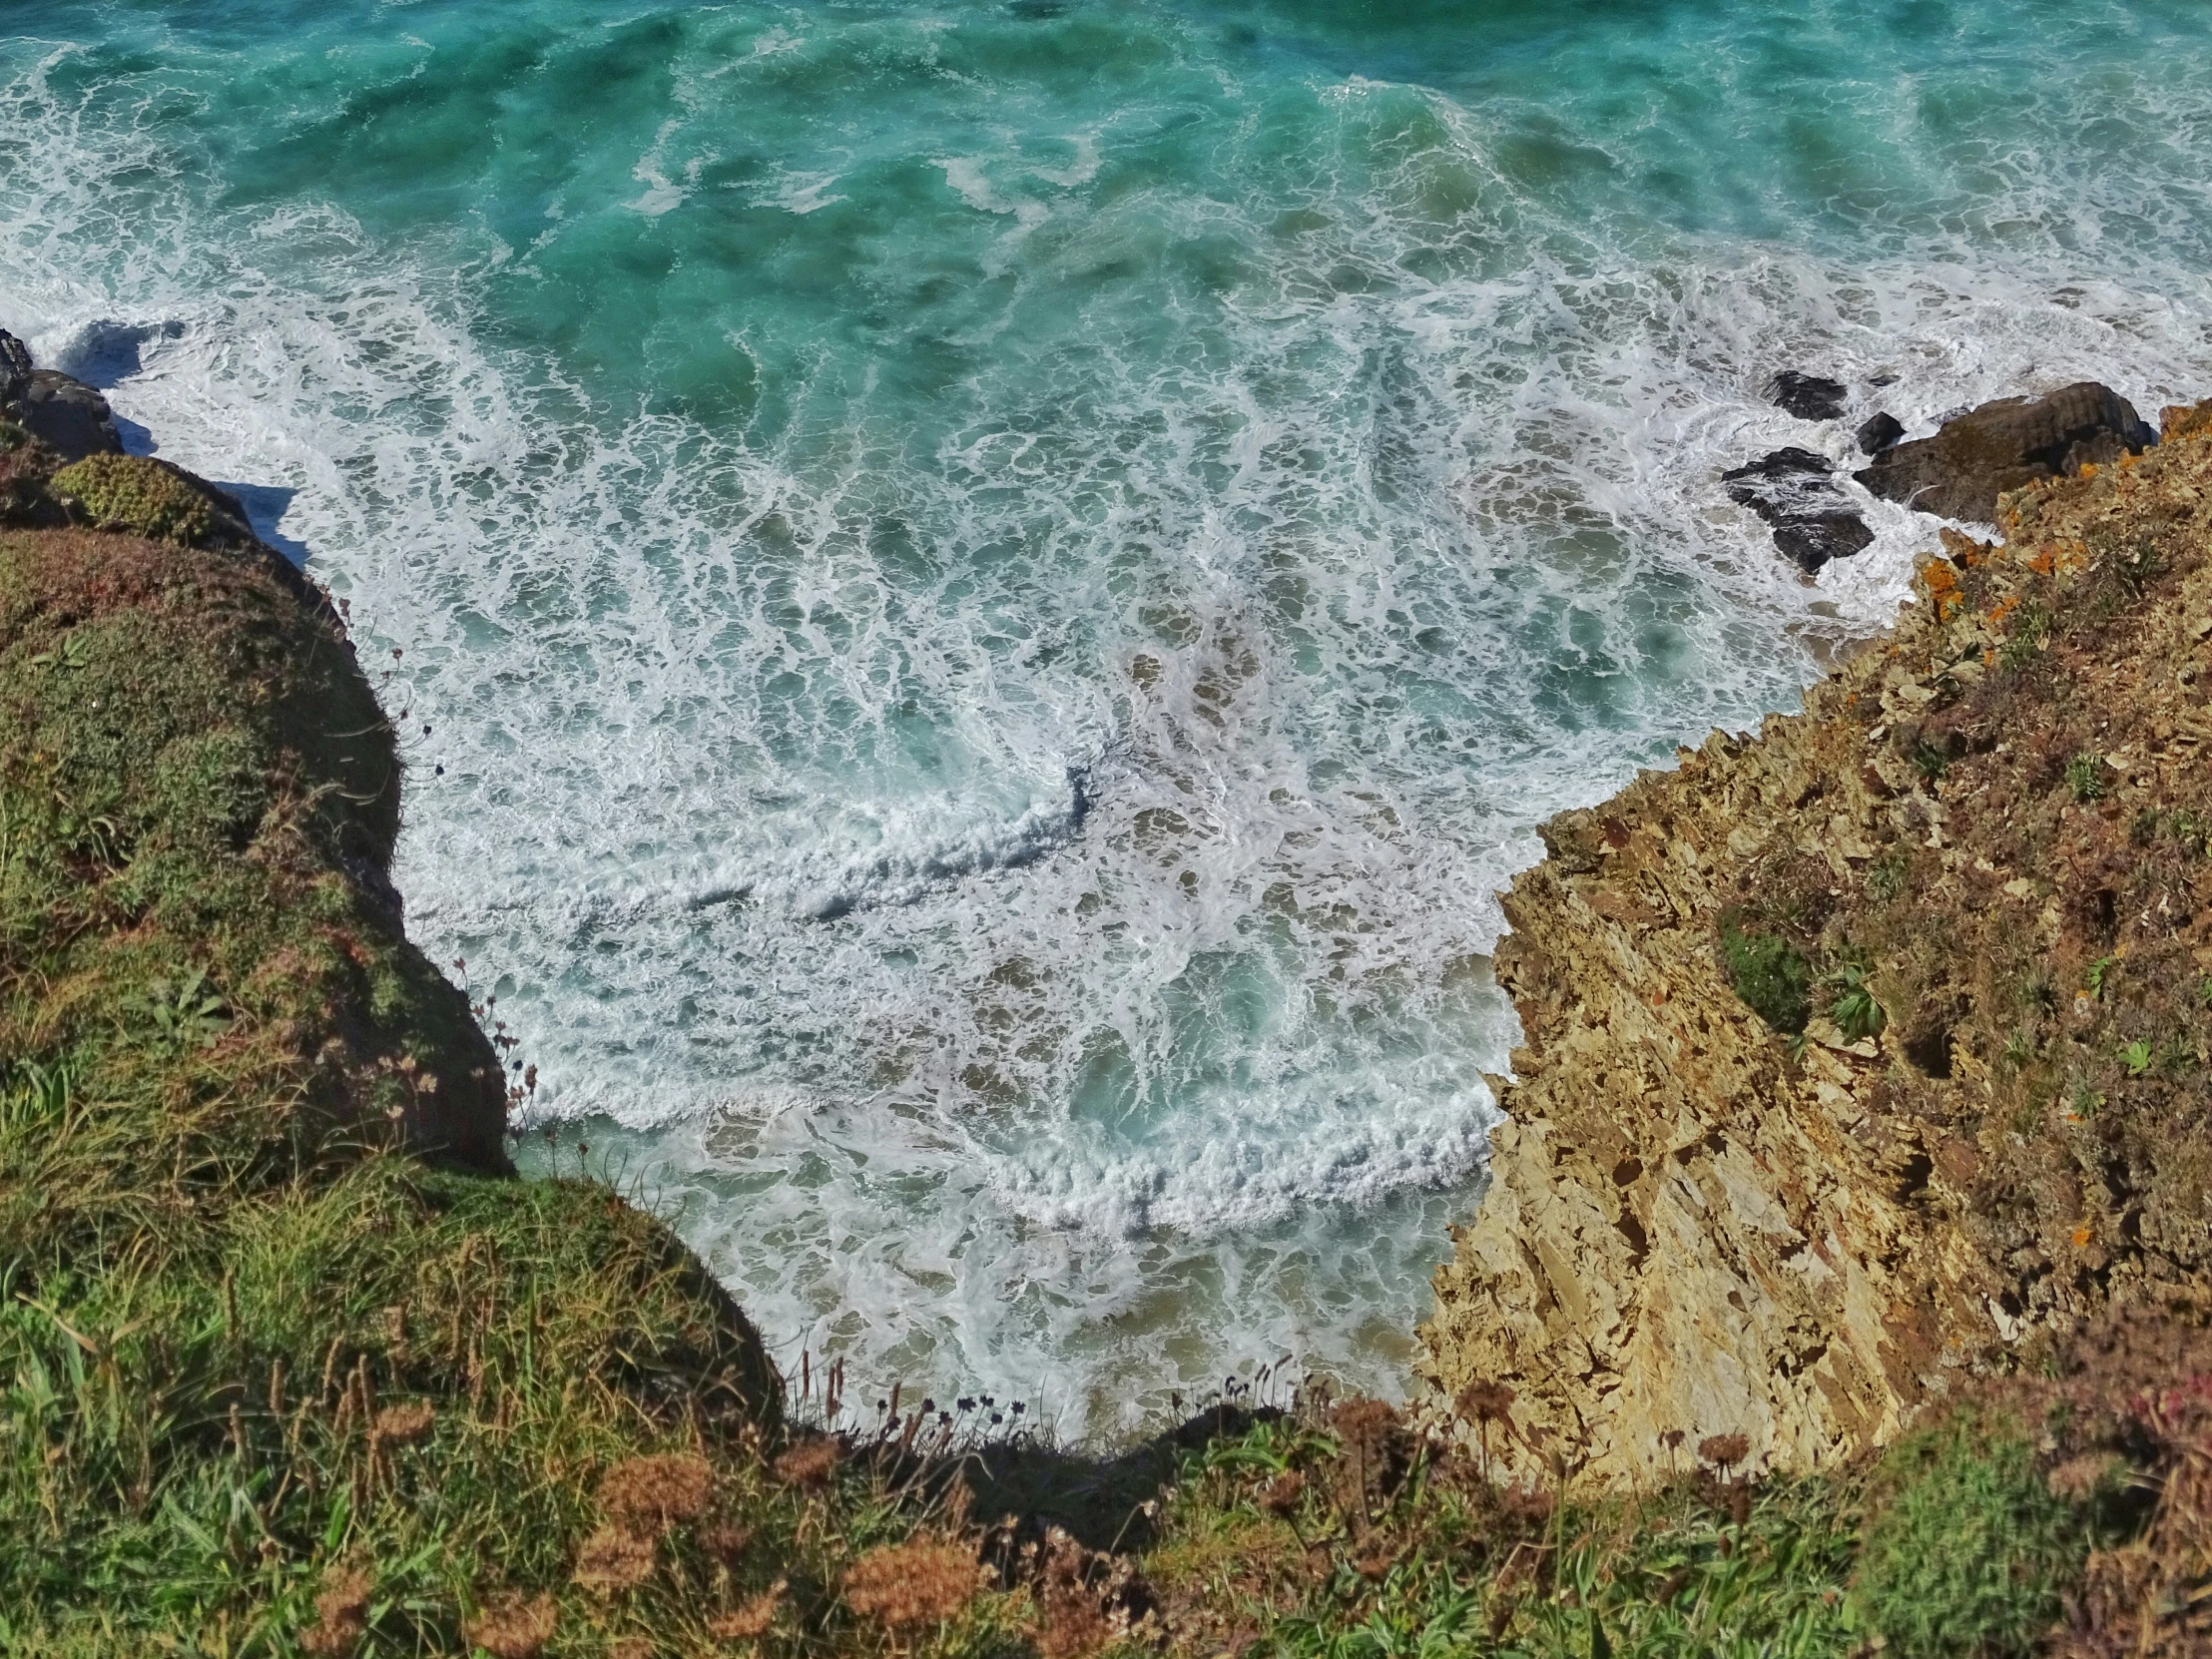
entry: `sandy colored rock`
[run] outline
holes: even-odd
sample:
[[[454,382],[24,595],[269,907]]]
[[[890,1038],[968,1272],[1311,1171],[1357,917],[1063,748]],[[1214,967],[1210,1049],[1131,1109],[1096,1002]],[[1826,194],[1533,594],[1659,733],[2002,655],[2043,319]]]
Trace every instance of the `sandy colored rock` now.
[[[1514,881],[1497,968],[1523,1023],[1484,1200],[1438,1273],[1421,1365],[1438,1418],[1474,1383],[1513,1389],[1506,1457],[1535,1473],[1557,1459],[1586,1484],[1634,1484],[1690,1464],[1703,1437],[1745,1434],[1752,1466],[1823,1467],[1896,1434],[1917,1409],[1979,1371],[2004,1368],[2113,1298],[2202,1303],[2208,1275],[2206,1083],[2212,1020],[2195,1002],[2212,961],[2212,875],[2201,829],[2212,772],[2212,629],[2191,632],[2212,610],[2212,435],[2199,411],[2168,411],[2167,444],[2113,468],[2016,492],[1999,507],[2008,545],[1988,548],[1948,531],[1894,639],[1852,659],[1755,739],[1715,734],[1669,774],[1645,774],[1605,806],[1560,815],[1543,830],[1549,857]],[[1873,1035],[1839,1030],[1824,978],[1801,1036],[1772,1030],[1733,988],[1718,945],[1724,918],[1763,915],[1815,964],[1857,960],[1886,1023]]]

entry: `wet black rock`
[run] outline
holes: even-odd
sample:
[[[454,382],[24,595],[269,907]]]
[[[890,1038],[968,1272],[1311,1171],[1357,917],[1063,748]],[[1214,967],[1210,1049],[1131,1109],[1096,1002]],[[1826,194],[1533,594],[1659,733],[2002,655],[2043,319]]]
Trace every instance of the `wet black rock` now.
[[[98,390],[58,370],[34,368],[29,351],[17,337],[0,329],[0,412],[32,432],[68,463],[95,453],[122,453],[123,446],[107,402]]]
[[[1810,420],[1829,420],[1841,416],[1846,405],[1847,389],[1841,382],[1792,370],[1786,370],[1776,375],[1768,390],[1776,405],[1795,416]]]
[[[1832,464],[1819,454],[1792,445],[1721,475],[1730,498],[1753,511],[1772,528],[1775,546],[1809,575],[1831,560],[1859,553],[1874,542],[1874,535],[1835,483]]]
[[[1856,439],[1862,453],[1871,456],[1877,455],[1893,447],[1903,438],[1906,428],[1896,417],[1885,411],[1876,414],[1861,425],[1856,432]]]
[[[1946,420],[1935,436],[1888,448],[1855,477],[1874,494],[1946,518],[1991,523],[1999,494],[2041,478],[2072,474],[2088,463],[2105,464],[2157,442],[2156,433],[2119,394],[2096,382],[2079,382],[2037,399],[2011,398],[1987,403]]]

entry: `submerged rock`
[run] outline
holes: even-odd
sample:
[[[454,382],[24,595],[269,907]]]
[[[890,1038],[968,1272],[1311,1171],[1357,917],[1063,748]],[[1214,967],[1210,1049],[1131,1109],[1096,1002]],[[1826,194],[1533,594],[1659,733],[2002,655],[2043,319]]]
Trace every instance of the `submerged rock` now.
[[[1977,522],[1993,521],[1999,495],[2035,480],[2072,474],[2088,463],[2105,464],[2157,442],[2157,435],[2126,400],[2101,383],[2079,382],[2039,398],[2008,398],[1987,403],[1945,421],[1936,436],[1890,447],[1855,477],[1875,494],[1939,516]]]
[[[1810,420],[1828,420],[1838,418],[1844,411],[1848,389],[1839,381],[1785,369],[1770,384],[1769,393],[1776,405],[1795,416]]]
[[[1808,574],[1815,573],[1832,559],[1857,554],[1873,543],[1873,534],[1833,482],[1833,466],[1824,456],[1791,445],[1721,475],[1731,499],[1751,509],[1772,528],[1776,547]]]
[[[0,329],[0,412],[29,430],[67,462],[100,453],[122,453],[123,446],[106,399],[98,390],[58,370],[36,368],[24,342]]]

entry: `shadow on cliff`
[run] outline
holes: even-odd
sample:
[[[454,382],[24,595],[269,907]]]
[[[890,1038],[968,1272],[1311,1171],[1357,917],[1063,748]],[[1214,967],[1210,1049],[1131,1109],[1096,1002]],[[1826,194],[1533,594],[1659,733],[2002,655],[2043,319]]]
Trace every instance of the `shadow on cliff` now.
[[[846,1438],[848,1454],[858,1461],[873,1460],[887,1487],[922,1494],[931,1508],[963,1509],[970,1519],[996,1530],[1001,1549],[1017,1550],[1061,1529],[1089,1551],[1125,1554],[1147,1549],[1156,1536],[1157,1502],[1189,1456],[1216,1442],[1241,1438],[1258,1425],[1284,1419],[1283,1409],[1217,1402],[1168,1430],[1113,1453],[1093,1453],[1052,1445],[1022,1432],[935,1454],[904,1452],[891,1440]]]

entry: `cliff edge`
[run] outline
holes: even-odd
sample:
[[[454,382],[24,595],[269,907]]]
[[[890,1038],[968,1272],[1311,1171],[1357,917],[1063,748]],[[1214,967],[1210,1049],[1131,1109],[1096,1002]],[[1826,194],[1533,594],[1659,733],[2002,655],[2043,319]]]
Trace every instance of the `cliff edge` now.
[[[1525,1029],[1492,1151],[1490,1191],[1435,1278],[1436,1314],[1422,1330],[1425,1380],[1507,1463],[1562,1466],[1590,1485],[1649,1483],[1684,1465],[1703,1437],[1745,1435],[1751,1464],[1817,1469],[1894,1436],[1921,1405],[2022,1362],[2107,1305],[2200,1315],[2212,1297],[2212,404],[2168,411],[2158,447],[2003,496],[1998,547],[1946,531],[1897,632],[1814,687],[1800,716],[1770,718],[1756,740],[1719,734],[1597,809],[1565,813],[1544,828],[1549,857],[1513,883],[1497,968]]]

